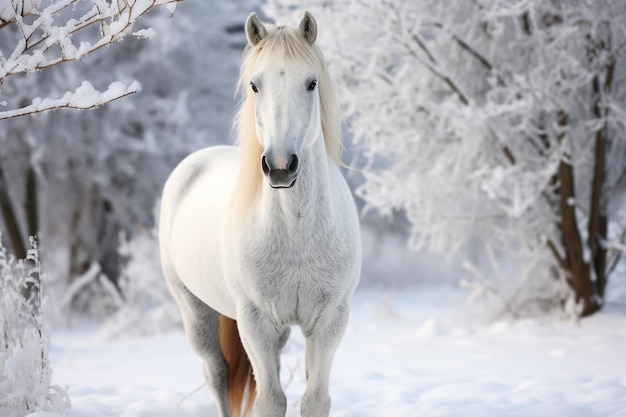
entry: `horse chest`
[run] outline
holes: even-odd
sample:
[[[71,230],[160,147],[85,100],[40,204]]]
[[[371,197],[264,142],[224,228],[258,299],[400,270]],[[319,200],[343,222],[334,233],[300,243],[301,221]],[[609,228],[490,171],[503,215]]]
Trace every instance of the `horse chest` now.
[[[326,226],[287,229],[281,225],[271,225],[249,235],[242,247],[242,266],[244,286],[256,304],[283,323],[305,324],[310,320],[315,320],[329,305],[338,302],[344,295],[350,281],[350,271],[354,261],[354,250],[349,239],[342,239],[333,228]]]

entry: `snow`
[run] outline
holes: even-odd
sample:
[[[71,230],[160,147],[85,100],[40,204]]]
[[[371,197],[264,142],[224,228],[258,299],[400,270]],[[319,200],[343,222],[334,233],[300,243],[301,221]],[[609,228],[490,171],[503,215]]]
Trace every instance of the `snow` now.
[[[142,29],[138,31],[132,33],[133,35],[134,36],[139,38],[152,39],[155,35],[156,37],[156,33],[152,28],[148,28],[146,29]]]
[[[432,416],[495,417],[512,416],[623,417],[626,409],[626,332],[617,330],[626,328],[626,306],[611,303],[600,313],[578,322],[545,317],[535,319],[486,321],[463,305],[464,291],[450,287],[425,287],[384,293],[372,290],[358,290],[353,301],[351,321],[335,358],[331,380],[332,416],[343,417],[385,416],[402,417]],[[215,405],[207,387],[193,391],[204,383],[199,360],[190,348],[182,331],[147,338],[125,337],[115,340],[102,340],[96,329],[53,334],[51,357],[54,383],[68,388],[73,407],[68,416],[85,417],[217,416]],[[281,378],[286,388],[289,417],[299,416],[299,400],[305,388],[303,336],[295,329],[283,353]],[[49,413],[33,413],[37,417],[58,417]]]

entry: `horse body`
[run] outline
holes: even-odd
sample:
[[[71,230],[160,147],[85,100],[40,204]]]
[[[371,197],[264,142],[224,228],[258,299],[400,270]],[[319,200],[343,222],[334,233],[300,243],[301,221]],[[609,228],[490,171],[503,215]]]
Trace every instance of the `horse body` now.
[[[350,192],[338,168],[328,165],[326,175],[311,175],[315,182],[300,180],[289,195],[277,193],[267,186],[260,197],[261,203],[250,214],[239,233],[231,231],[236,227],[228,217],[230,203],[239,157],[237,148],[230,146],[216,146],[193,153],[178,165],[166,184],[161,212],[161,243],[171,242],[171,249],[163,250],[163,258],[170,258],[169,262],[184,285],[198,298],[222,314],[236,319],[236,299],[241,303],[251,302],[269,312],[280,325],[296,324],[308,328],[306,321],[319,316],[311,313],[343,300],[350,295],[357,281],[332,279],[338,276],[358,276],[359,271],[354,241],[358,240],[356,218],[347,223],[340,213],[355,211]],[[310,168],[316,168],[315,164],[304,164]],[[327,183],[324,187],[314,182]],[[233,266],[226,269],[225,263]]]
[[[219,146],[196,152],[187,158],[174,170],[164,188],[160,224],[161,254],[165,275],[181,310],[186,330],[193,346],[205,362],[205,374],[218,403],[220,417],[238,416],[243,403],[249,412],[253,394],[255,408],[260,417],[278,417],[286,415],[286,400],[279,381],[280,352],[293,325],[300,325],[307,342],[306,362],[307,387],[300,406],[304,417],[327,417],[330,409],[328,383],[332,358],[346,327],[350,298],[360,275],[359,223],[351,193],[339,169],[332,129],[329,113],[334,109],[328,101],[328,85],[316,89],[318,82],[327,84],[327,74],[313,47],[317,28],[315,21],[307,11],[297,32],[280,27],[269,32],[253,13],[246,23],[246,32],[252,48],[242,72],[242,82],[251,86],[238,118],[240,134],[240,147]],[[298,43],[287,58],[270,55],[275,36],[282,47],[292,48],[291,42]],[[246,349],[233,357],[232,351],[238,342]],[[245,365],[248,360],[255,375],[252,381]],[[225,328],[235,329],[227,335]]]

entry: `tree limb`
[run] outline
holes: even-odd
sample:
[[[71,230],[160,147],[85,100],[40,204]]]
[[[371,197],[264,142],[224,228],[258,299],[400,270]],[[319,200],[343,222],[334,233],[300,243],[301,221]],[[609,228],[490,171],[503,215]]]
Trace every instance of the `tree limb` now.
[[[110,102],[137,92],[140,90],[139,84],[135,82],[128,86],[118,82],[113,82],[105,92],[100,92],[96,90],[87,82],[83,82],[83,84],[73,92],[68,92],[61,98],[56,100],[48,99],[42,100],[38,98],[34,100],[32,104],[18,109],[0,112],[0,120],[29,115],[33,115],[46,112],[57,109],[66,108],[83,110],[96,108]]]
[[[493,65],[481,54],[474,48],[462,39],[456,34],[452,33],[448,30],[440,23],[436,21],[433,25],[449,35],[460,47],[471,55],[476,59],[489,71],[493,70]]]
[[[432,54],[426,47],[424,43],[420,40],[418,36],[414,34],[413,39],[424,53],[429,57],[430,63],[421,58],[412,48],[405,44],[410,55],[412,56],[423,65],[436,77],[443,81],[465,106],[469,105],[469,101],[452,79],[442,73],[435,67],[436,63]]]
[[[70,19],[62,26],[53,26],[57,28],[61,28],[67,33],[67,37],[51,38],[51,31],[46,28],[46,21],[43,15],[28,27],[32,29],[28,35],[22,28],[22,42],[18,44],[5,63],[0,66],[0,85],[8,75],[43,69],[65,62],[77,60],[123,38],[136,21],[151,9],[168,4],[178,2],[183,0],[153,0],[139,3],[139,0],[135,0],[131,2],[124,2],[123,6],[117,9],[110,5],[110,10],[102,11],[96,6],[78,19]],[[101,23],[100,39],[94,44],[82,43],[77,49],[71,42],[71,36],[96,23]],[[59,3],[53,3],[45,9],[45,16],[54,16],[77,0],[66,0]],[[46,59],[44,54],[57,44],[62,50],[61,56],[54,59]],[[40,49],[33,51],[25,65],[21,58],[26,56],[27,51],[30,51],[43,43],[47,44]],[[71,53],[66,53],[64,44],[60,42],[69,39],[70,43],[76,50]],[[42,37],[33,42],[29,42],[32,34],[36,33],[38,28],[44,31]],[[137,7],[138,2],[141,7]]]

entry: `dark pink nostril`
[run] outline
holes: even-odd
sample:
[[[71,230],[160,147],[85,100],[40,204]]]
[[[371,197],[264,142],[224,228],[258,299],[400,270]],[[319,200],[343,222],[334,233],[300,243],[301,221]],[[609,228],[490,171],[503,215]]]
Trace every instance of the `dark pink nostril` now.
[[[267,175],[270,173],[271,169],[271,168],[265,155],[263,155],[262,158],[262,169],[264,174]]]
[[[298,168],[299,162],[297,155],[293,154],[291,157],[287,167],[287,170],[292,174],[296,172]]]

